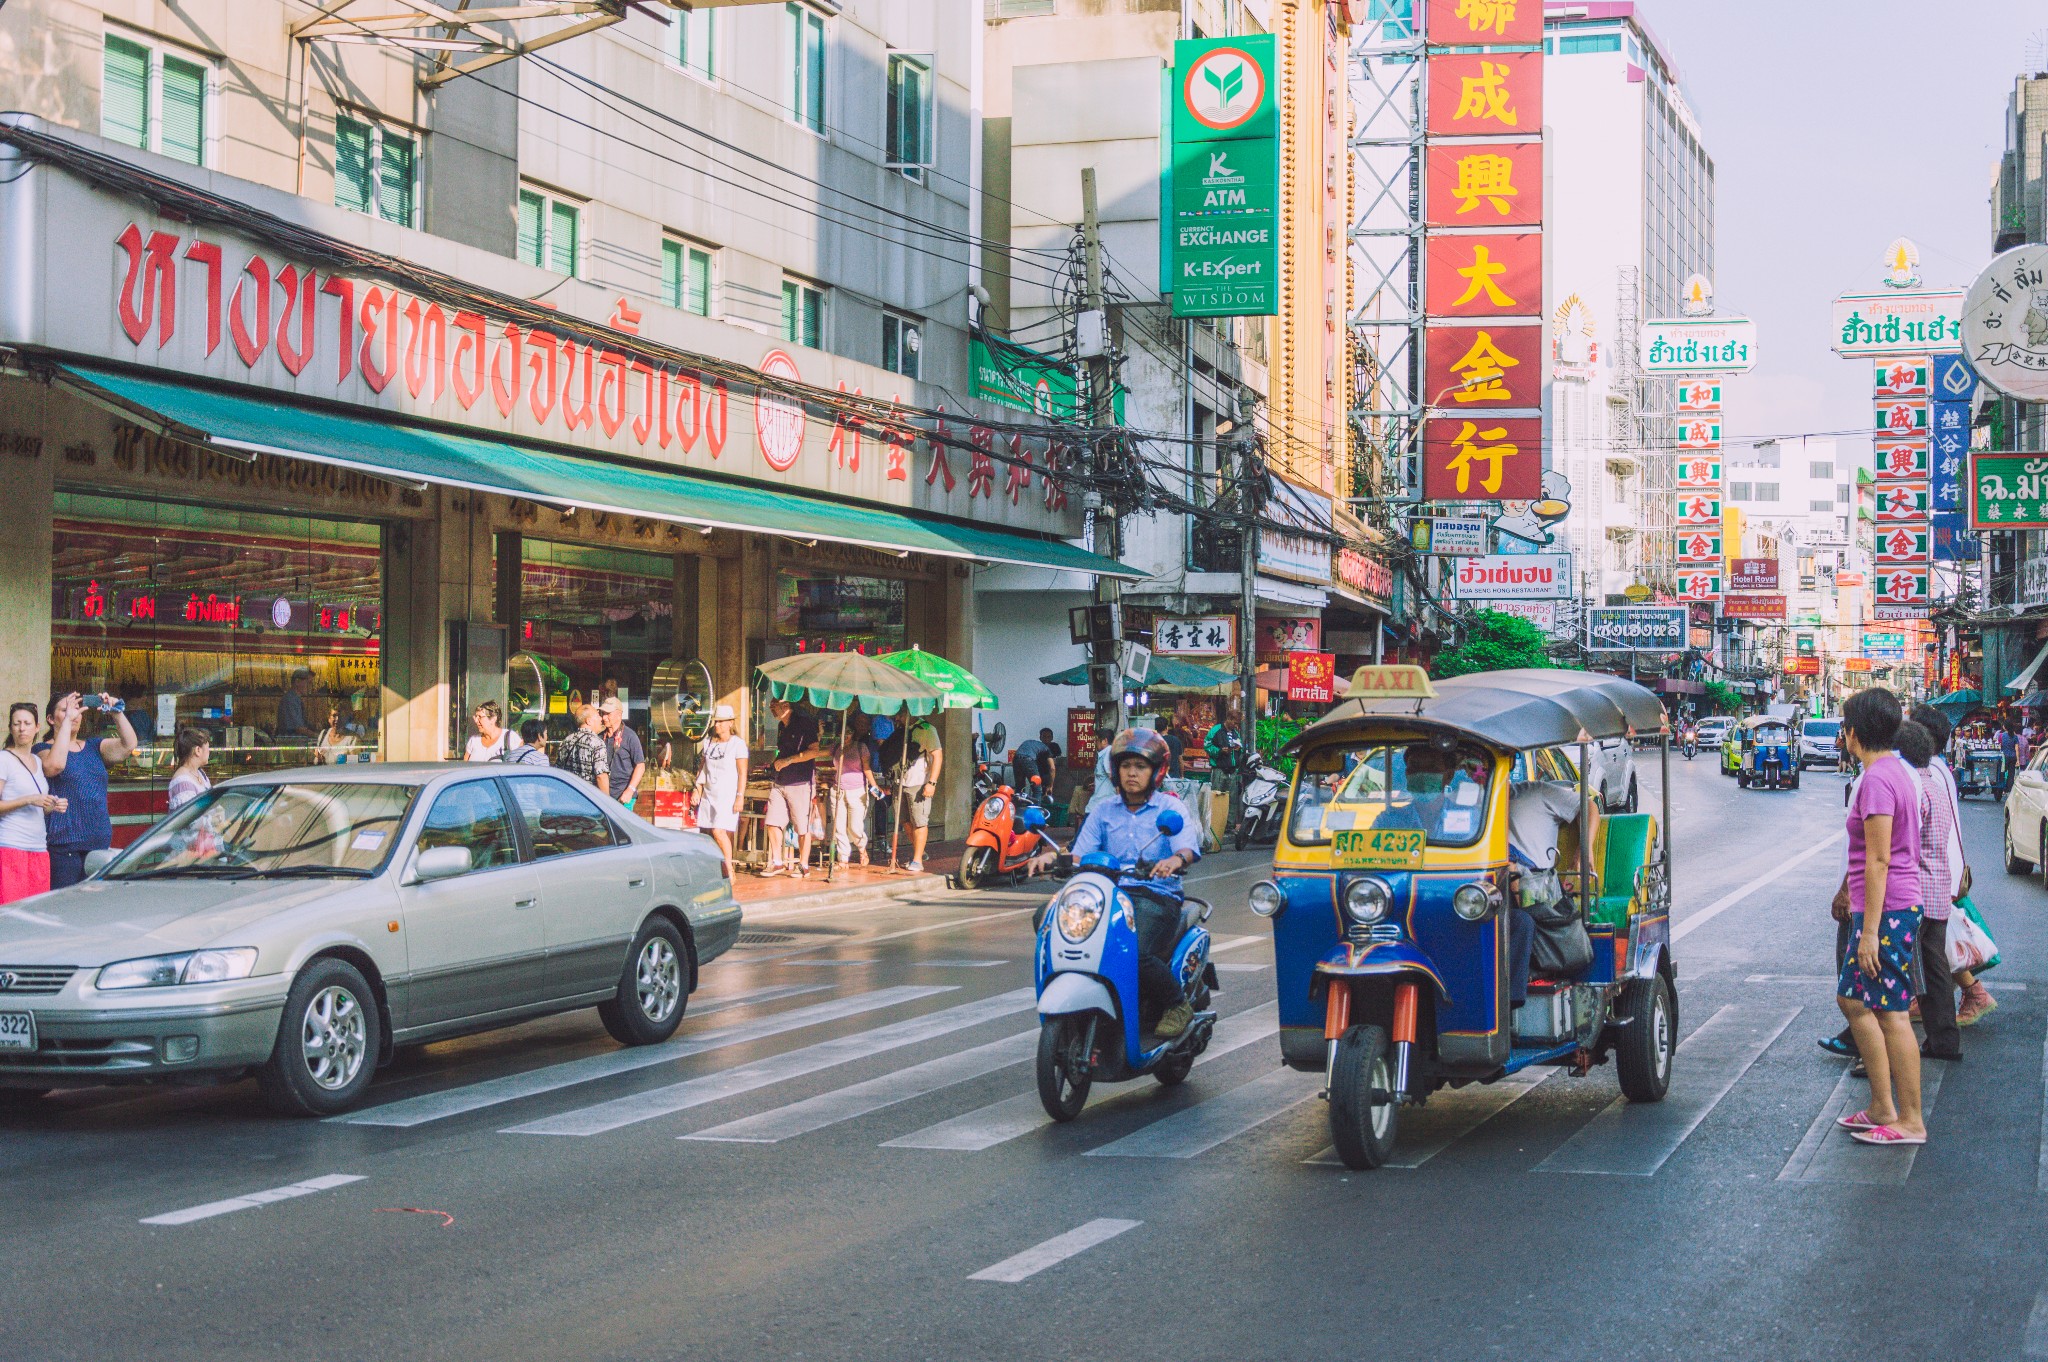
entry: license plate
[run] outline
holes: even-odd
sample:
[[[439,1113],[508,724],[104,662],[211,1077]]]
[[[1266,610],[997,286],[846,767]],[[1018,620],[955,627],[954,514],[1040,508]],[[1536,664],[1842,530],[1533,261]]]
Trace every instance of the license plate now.
[[[1356,829],[1335,831],[1332,835],[1334,866],[1340,869],[1419,869],[1422,863],[1425,835],[1420,829]]]
[[[0,1012],[0,1050],[19,1050],[32,1051],[37,1048],[37,1041],[34,1014],[26,1012]]]

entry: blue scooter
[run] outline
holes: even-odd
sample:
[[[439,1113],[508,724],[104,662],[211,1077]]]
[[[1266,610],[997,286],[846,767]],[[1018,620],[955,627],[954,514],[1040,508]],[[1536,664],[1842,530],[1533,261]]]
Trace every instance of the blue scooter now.
[[[1181,1083],[1209,1041],[1217,1016],[1209,1007],[1211,991],[1221,991],[1209,958],[1211,938],[1204,925],[1211,912],[1209,903],[1185,895],[1178,877],[1150,878],[1148,859],[1127,871],[1112,857],[1098,853],[1082,858],[1074,875],[1047,906],[1039,926],[1036,973],[1041,1030],[1036,1069],[1038,1092],[1045,1110],[1055,1121],[1068,1122],[1080,1114],[1094,1081],[1122,1082],[1150,1074],[1165,1086]],[[1133,899],[1146,897],[1181,914],[1176,944],[1168,962],[1196,1014],[1179,1036],[1147,1042],[1142,1030],[1138,970],[1140,954]],[[1179,814],[1169,809],[1157,822],[1161,837],[1168,840],[1185,826]]]

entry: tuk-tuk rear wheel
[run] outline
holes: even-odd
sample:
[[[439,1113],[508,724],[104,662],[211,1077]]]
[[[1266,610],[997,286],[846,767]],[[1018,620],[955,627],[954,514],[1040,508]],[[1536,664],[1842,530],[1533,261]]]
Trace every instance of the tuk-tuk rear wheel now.
[[[1661,973],[1651,977],[1628,980],[1621,998],[1618,1034],[1613,1046],[1619,1084],[1628,1101],[1639,1103],[1662,1101],[1668,1091],[1676,1044],[1677,1021],[1669,983]]]
[[[1387,1029],[1374,1024],[1350,1027],[1338,1041],[1329,1094],[1329,1117],[1334,1147],[1346,1166],[1356,1171],[1382,1167],[1392,1155],[1398,1137],[1399,1107],[1391,1090],[1393,1081]]]

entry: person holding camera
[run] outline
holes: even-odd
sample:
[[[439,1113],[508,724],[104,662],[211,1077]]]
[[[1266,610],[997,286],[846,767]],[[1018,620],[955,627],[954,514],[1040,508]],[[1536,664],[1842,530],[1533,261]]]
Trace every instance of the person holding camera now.
[[[53,696],[47,715],[51,740],[35,747],[52,793],[68,802],[65,811],[47,816],[47,835],[52,889],[65,888],[85,878],[84,861],[89,852],[111,848],[112,832],[109,804],[110,767],[126,760],[140,743],[126,715],[125,703],[107,692],[85,697],[72,693]],[[82,736],[93,711],[112,721],[116,734],[95,739]]]

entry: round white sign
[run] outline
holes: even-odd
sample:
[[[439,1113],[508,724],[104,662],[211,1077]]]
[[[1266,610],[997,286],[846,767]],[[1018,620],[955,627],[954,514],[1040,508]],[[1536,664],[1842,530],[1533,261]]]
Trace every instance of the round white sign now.
[[[292,617],[292,608],[288,599],[280,597],[273,600],[270,613],[271,621],[274,627],[281,630],[289,627]]]
[[[2030,244],[2016,247],[1996,257],[1969,287],[1963,311],[1963,350],[1970,365],[1982,380],[2012,398],[2034,402],[2048,400],[2048,245]]]
[[[774,471],[786,472],[794,465],[802,452],[807,418],[800,402],[764,392],[757,393],[755,403],[757,442],[763,458]],[[780,349],[769,352],[758,367],[764,375],[800,382],[801,376],[793,359]]]
[[[1192,63],[1183,82],[1183,96],[1189,113],[1201,124],[1215,131],[1228,131],[1246,124],[1260,110],[1265,94],[1264,72],[1248,53],[1232,46],[1210,49]]]

